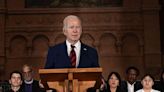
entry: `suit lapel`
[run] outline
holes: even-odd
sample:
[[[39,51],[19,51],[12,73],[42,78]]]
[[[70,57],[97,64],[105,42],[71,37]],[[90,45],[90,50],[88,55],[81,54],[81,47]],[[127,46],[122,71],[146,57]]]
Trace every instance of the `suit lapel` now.
[[[66,42],[64,42],[62,46],[61,53],[62,55],[63,53],[65,57],[69,58],[67,50]]]
[[[69,62],[71,62],[69,56],[68,55],[66,43],[65,41],[62,46],[60,54],[62,54],[59,56],[63,56],[59,58],[63,58],[63,61],[61,62],[66,62],[68,66],[68,63],[71,67],[71,63]]]
[[[81,46],[80,55],[79,66],[78,66],[79,68],[82,64],[83,66],[85,62],[84,61],[87,61],[85,60],[87,56],[87,50],[86,46],[82,43],[81,42]],[[83,61],[83,62],[82,62],[82,61]]]
[[[65,56],[60,58],[65,58],[67,62],[68,60],[69,64],[71,62],[69,56],[68,55],[66,42],[64,42],[62,46],[61,52],[59,53],[64,54],[64,55]]]

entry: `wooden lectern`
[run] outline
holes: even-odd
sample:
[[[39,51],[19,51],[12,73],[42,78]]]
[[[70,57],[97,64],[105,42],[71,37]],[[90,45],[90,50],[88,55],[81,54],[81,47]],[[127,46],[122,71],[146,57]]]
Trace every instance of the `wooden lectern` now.
[[[87,89],[91,87],[95,87],[98,88],[101,84],[101,80],[102,68],[66,68],[64,69],[39,69],[39,72],[41,80],[45,88],[53,88],[57,90],[57,92],[70,92],[70,89],[73,92],[86,92]]]

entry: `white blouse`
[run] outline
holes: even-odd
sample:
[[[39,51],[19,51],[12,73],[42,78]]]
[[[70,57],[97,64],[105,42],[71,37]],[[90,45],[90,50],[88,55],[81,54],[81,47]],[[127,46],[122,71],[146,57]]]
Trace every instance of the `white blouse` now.
[[[162,92],[157,90],[152,89],[151,90],[150,92]],[[144,92],[144,90],[142,89],[138,90],[135,92]]]

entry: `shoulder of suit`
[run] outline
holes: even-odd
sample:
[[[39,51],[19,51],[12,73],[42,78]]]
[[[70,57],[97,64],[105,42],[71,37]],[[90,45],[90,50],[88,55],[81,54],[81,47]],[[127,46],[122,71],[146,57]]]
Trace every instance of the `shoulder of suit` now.
[[[123,80],[120,82],[123,84],[127,84],[127,81]]]
[[[88,49],[92,49],[96,50],[96,49],[86,44],[82,43],[81,42],[81,46],[84,48]]]

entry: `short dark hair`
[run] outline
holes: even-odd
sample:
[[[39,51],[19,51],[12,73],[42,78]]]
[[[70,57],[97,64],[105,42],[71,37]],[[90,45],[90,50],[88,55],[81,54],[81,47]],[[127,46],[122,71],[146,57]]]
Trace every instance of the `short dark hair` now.
[[[141,82],[145,77],[149,76],[153,81],[154,83],[155,79],[151,74],[146,74],[141,78]]]
[[[132,71],[132,69],[136,71],[137,73],[137,77],[140,73],[139,70],[135,67],[133,66],[131,66],[126,69],[126,74],[128,74],[131,69]]]
[[[22,80],[23,80],[22,73],[16,70],[14,70],[14,71],[10,73],[10,80],[12,76],[14,73],[15,73],[20,75],[21,79]]]

